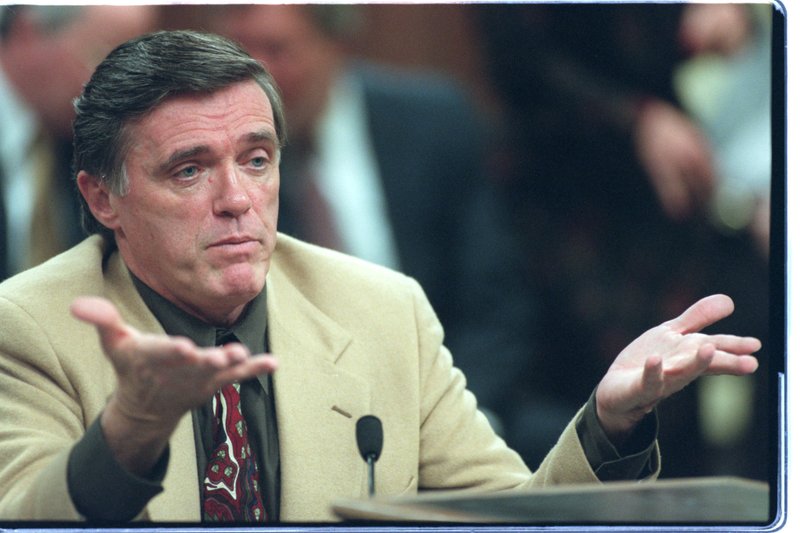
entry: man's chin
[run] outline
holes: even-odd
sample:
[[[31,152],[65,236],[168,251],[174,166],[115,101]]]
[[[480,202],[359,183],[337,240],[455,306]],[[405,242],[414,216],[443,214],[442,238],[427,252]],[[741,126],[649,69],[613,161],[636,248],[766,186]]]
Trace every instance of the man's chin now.
[[[218,289],[222,298],[231,297],[247,298],[248,301],[258,295],[264,287],[266,280],[266,267],[255,267],[250,264],[238,264],[229,266],[222,271]]]

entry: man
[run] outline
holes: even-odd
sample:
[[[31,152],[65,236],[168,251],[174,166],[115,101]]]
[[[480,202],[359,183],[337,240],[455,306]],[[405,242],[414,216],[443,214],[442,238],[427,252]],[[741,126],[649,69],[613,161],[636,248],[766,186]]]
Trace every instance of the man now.
[[[492,132],[459,86],[444,76],[357,60],[348,50],[363,24],[363,6],[311,4],[212,6],[207,27],[240,43],[252,55],[264,63],[281,88],[291,140],[282,153],[279,225],[281,232],[398,270],[419,281],[446,331],[449,345],[483,411],[493,413],[495,426],[531,466],[539,464],[577,408],[539,394],[548,388],[542,371],[542,352],[534,347],[538,323],[537,308],[524,283],[521,251],[504,205],[492,181],[488,163],[494,142]],[[520,414],[529,419],[531,405],[535,405],[539,416],[535,437],[517,438]]]
[[[98,63],[117,44],[154,28],[155,6],[20,6],[0,6],[0,117],[0,218],[0,279],[41,262],[79,242],[83,238],[79,226],[79,207],[71,184],[70,167],[72,152],[71,125],[74,114],[72,103]]]
[[[720,295],[701,301],[676,319],[647,332],[620,354],[590,400],[534,475],[492,431],[442,344],[443,332],[417,284],[402,275],[276,233],[280,149],[285,133],[280,101],[273,82],[257,61],[223,38],[189,32],[162,32],[141,37],[119,47],[99,66],[76,104],[75,141],[76,181],[86,207],[86,226],[97,234],[53,260],[0,284],[0,477],[0,517],[6,519],[204,521],[329,521],[331,499],[366,495],[367,483],[354,440],[355,421],[370,412],[383,420],[385,445],[379,462],[381,494],[402,494],[427,489],[500,489],[655,474],[659,468],[650,413],[656,403],[705,372],[744,374],[755,371],[758,339],[695,333],[733,310],[730,300]],[[276,356],[250,354],[268,350]]]

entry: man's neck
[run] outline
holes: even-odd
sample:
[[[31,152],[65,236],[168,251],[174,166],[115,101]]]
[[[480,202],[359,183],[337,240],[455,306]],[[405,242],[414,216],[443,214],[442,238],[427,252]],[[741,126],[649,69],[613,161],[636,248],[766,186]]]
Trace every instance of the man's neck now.
[[[210,346],[215,344],[215,331],[220,328],[229,329],[254,353],[259,353],[266,350],[266,339],[265,335],[267,319],[266,294],[265,289],[247,304],[237,318],[236,322],[226,325],[211,322],[185,310],[155,291],[132,273],[131,277],[138,292],[146,305],[162,326],[167,334],[186,336],[200,346]]]

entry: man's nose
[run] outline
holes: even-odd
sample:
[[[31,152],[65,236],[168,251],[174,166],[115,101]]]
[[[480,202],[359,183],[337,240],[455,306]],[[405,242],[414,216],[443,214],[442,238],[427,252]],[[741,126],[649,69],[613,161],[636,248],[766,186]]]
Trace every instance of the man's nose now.
[[[213,208],[216,215],[223,216],[237,217],[248,211],[252,206],[252,202],[247,190],[246,183],[247,177],[242,175],[235,167],[234,165],[224,167],[218,176],[217,182],[214,193]]]

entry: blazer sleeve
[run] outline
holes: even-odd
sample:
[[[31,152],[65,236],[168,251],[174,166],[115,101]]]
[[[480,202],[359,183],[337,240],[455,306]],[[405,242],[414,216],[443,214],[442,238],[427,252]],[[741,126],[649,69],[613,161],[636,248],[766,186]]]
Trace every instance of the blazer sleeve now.
[[[67,485],[67,466],[70,448],[84,434],[83,411],[77,394],[57,357],[46,331],[21,308],[11,301],[0,298],[0,318],[3,322],[4,333],[0,341],[0,451],[0,519],[19,520],[78,520],[82,518],[70,500]]]
[[[415,286],[415,309],[419,334],[420,372],[420,445],[419,490],[436,489],[472,489],[488,491],[569,483],[599,482],[585,456],[576,429],[576,421],[580,415],[580,410],[567,426],[556,444],[536,471],[532,473],[517,453],[510,449],[494,432],[485,416],[478,410],[475,398],[469,391],[463,373],[454,367],[451,353],[443,346],[444,332],[421,289]]]

